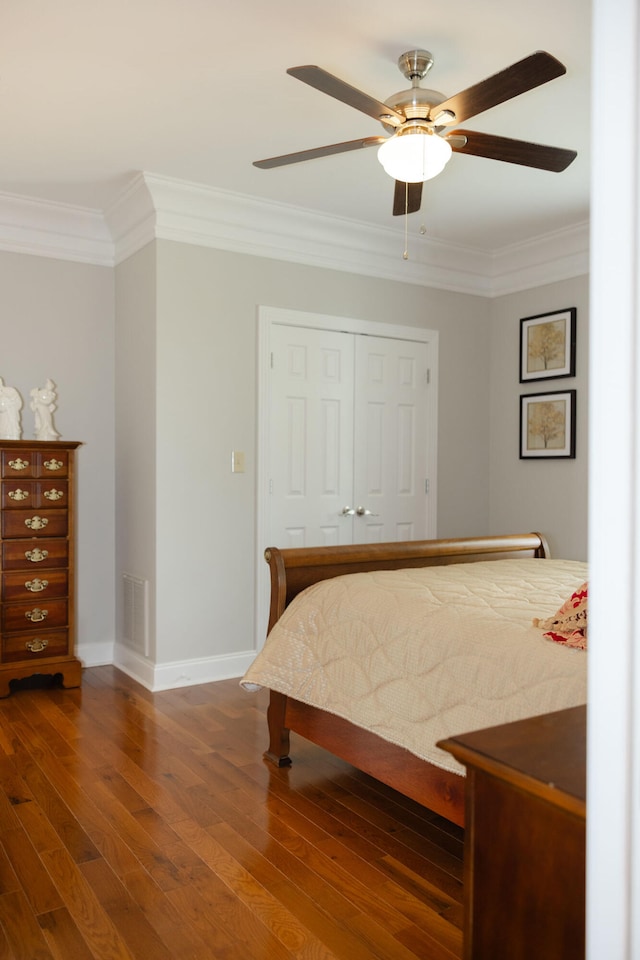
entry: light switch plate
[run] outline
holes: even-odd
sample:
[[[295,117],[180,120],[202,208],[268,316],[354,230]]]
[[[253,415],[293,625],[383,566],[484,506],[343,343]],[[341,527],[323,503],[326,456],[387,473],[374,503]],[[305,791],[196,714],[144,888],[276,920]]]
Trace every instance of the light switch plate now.
[[[231,466],[232,473],[243,473],[245,470],[245,455],[243,451],[232,451]]]

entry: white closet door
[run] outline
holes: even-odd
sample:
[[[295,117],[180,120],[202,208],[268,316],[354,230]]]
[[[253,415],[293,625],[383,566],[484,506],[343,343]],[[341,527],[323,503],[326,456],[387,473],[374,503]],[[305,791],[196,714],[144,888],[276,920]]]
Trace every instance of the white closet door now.
[[[290,547],[418,539],[428,536],[425,486],[427,450],[427,347],[425,343],[275,324],[271,328],[270,349],[271,359],[268,464],[270,495],[269,544]]]
[[[333,545],[352,542],[353,515],[342,511],[351,506],[353,488],[353,401],[354,339],[350,334],[274,324],[271,331],[271,382],[269,427],[270,543],[284,548],[317,545]]]
[[[354,438],[354,498],[357,513],[354,524],[354,542],[375,542],[413,540],[428,537],[426,487],[427,471],[428,349],[425,343],[359,335],[356,339]]]

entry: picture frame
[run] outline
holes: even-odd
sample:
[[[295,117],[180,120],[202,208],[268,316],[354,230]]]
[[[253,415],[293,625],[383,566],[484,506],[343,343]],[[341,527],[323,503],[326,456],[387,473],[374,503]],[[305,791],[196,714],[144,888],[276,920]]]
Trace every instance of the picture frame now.
[[[576,454],[576,389],[571,390],[524,395],[520,395],[520,459],[574,459]]]
[[[576,360],[576,328],[577,308],[572,307],[564,309],[520,319],[520,383],[549,379],[575,376]]]

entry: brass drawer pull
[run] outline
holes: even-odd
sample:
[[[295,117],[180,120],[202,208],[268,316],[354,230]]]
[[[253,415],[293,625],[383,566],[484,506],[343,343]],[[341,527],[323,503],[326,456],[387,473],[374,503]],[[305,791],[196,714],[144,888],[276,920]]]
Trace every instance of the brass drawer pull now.
[[[24,460],[19,457],[16,459],[9,461],[9,465],[12,470],[19,471],[25,470],[30,466],[29,461]]]
[[[29,591],[34,593],[44,591],[48,587],[49,583],[47,579],[34,578],[33,580],[29,580],[25,582],[25,588]]]
[[[43,651],[47,647],[48,643],[47,639],[34,638],[33,640],[29,640],[25,642],[25,647],[32,653],[37,653]]]
[[[64,492],[56,489],[52,488],[53,489],[44,491],[44,497],[50,501],[58,501],[64,497]]]
[[[54,459],[44,461],[44,466],[47,470],[52,471],[57,471],[61,469],[64,465],[62,461]]]
[[[25,558],[34,563],[42,562],[47,559],[48,555],[48,551],[36,547],[32,550],[25,551]]]
[[[43,610],[39,608],[35,608],[32,610],[25,612],[25,617],[32,622],[39,622],[43,621],[47,618],[48,614],[48,610]]]
[[[24,521],[25,525],[30,529],[35,530],[39,530],[45,528],[48,524],[48,518],[43,518],[37,515],[30,518],[26,518]]]
[[[22,501],[28,498],[30,494],[29,492],[19,488],[14,491],[9,491],[8,495],[11,500],[16,501]]]

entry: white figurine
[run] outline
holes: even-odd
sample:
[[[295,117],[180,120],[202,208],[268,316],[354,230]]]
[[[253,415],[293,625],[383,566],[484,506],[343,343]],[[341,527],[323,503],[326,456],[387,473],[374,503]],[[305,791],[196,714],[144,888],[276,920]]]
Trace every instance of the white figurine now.
[[[16,389],[5,385],[3,380],[0,376],[0,439],[18,440],[21,438],[20,415],[20,411],[22,407],[22,399]]]
[[[35,438],[39,441],[56,440],[61,435],[53,428],[52,414],[56,407],[55,401],[56,399],[55,386],[52,380],[47,379],[45,387],[32,389],[30,393],[32,399],[30,405],[31,409],[35,412]]]

